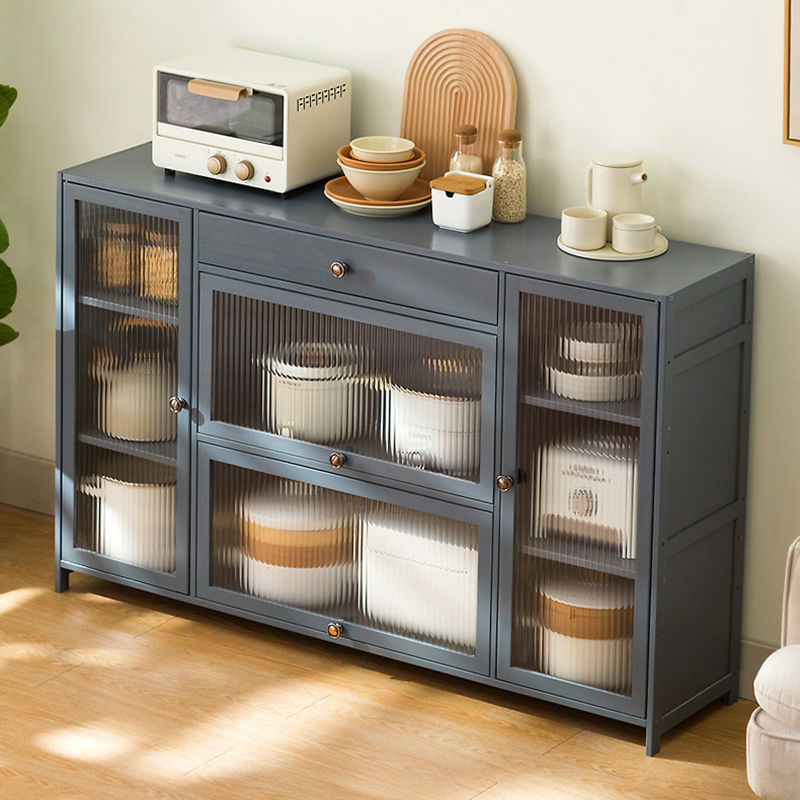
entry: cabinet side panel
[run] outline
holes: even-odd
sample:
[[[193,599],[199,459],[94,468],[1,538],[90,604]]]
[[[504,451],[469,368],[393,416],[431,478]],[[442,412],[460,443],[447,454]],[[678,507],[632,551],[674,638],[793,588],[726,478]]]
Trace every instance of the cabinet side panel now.
[[[669,475],[669,494],[666,507],[666,525],[662,532],[668,537],[676,534],[695,522],[736,501],[738,495],[740,436],[740,388],[742,375],[743,345],[739,343],[700,361],[689,368],[674,374],[672,401],[672,420],[666,438],[666,458]]]
[[[737,263],[714,281],[700,282],[668,300],[665,324],[663,388],[657,451],[657,538],[655,548],[649,712],[654,730],[661,733],[720,696],[734,697],[738,678],[742,570],[748,442],[748,406],[752,327],[753,260]]]
[[[665,611],[662,635],[665,663],[663,689],[664,708],[671,710],[729,673],[731,648],[731,613],[737,524],[733,521],[715,529],[669,556],[667,560],[663,593]]]
[[[675,313],[672,351],[676,356],[703,342],[707,341],[744,323],[746,311],[746,282],[736,282],[713,294],[708,295],[680,309]]]

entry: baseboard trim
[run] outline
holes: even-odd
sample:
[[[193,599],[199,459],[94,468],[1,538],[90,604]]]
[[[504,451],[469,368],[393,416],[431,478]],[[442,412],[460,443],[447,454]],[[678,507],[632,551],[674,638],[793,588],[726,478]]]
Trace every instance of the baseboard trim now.
[[[739,685],[739,694],[742,699],[755,700],[753,689],[753,682],[759,669],[768,656],[772,654],[776,648],[742,639],[741,644],[740,678]]]
[[[54,462],[0,448],[0,503],[6,504],[29,510],[52,515],[54,511],[55,497],[55,467]]]

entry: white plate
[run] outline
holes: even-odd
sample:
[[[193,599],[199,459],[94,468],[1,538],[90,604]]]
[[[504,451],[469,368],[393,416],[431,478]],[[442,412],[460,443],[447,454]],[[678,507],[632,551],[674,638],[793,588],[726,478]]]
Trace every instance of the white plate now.
[[[554,393],[565,398],[581,401],[606,402],[629,400],[637,398],[640,394],[641,378],[640,374],[626,374],[606,376],[596,376],[575,374],[547,367],[549,382],[549,389]]]
[[[414,213],[431,204],[431,197],[417,203],[395,206],[358,204],[350,203],[337,199],[329,195],[325,192],[326,197],[343,210],[354,215],[369,217],[396,217],[409,215]]]
[[[569,247],[563,244],[560,235],[558,238],[558,247],[562,250],[570,254],[584,258],[594,260],[627,261],[642,260],[656,257],[664,253],[668,248],[669,244],[665,237],[660,234],[656,234],[655,246],[654,250],[645,253],[629,254],[622,253],[617,251],[612,248],[611,243],[607,243],[605,247],[595,250],[582,250]]]

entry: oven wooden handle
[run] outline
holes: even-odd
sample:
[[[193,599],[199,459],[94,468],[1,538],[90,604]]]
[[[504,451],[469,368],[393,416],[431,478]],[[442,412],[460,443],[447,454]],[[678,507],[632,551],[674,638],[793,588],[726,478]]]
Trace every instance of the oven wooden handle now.
[[[221,83],[207,80],[197,79],[193,79],[188,82],[187,88],[189,92],[211,98],[232,101],[236,101],[250,94],[250,90],[245,87]]]

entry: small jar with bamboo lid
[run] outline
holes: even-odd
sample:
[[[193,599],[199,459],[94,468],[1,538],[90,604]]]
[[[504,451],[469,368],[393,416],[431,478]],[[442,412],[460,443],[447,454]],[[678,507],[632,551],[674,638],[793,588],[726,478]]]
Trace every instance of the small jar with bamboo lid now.
[[[477,140],[478,132],[476,127],[471,124],[460,124],[454,129],[455,147],[450,159],[449,171],[455,171],[482,174],[483,170],[482,158],[477,150]]]
[[[492,217],[495,221],[506,223],[520,222],[524,220],[527,212],[526,195],[527,171],[522,155],[522,138],[520,133],[512,128],[499,132],[497,155],[492,171],[495,182]]]

